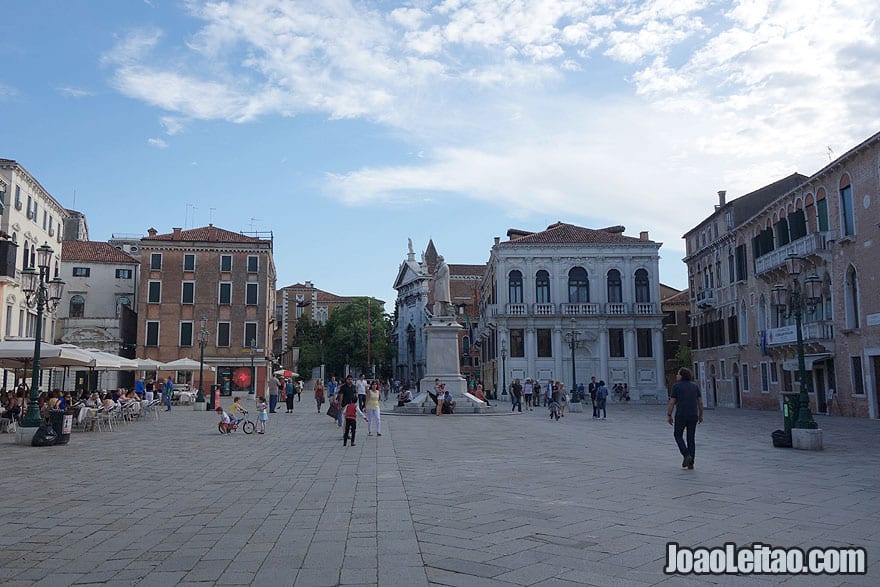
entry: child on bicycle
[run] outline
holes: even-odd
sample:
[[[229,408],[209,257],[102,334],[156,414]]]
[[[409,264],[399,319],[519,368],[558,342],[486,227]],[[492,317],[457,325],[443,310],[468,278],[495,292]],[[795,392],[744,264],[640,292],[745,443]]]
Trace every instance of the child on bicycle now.
[[[240,421],[242,420],[244,415],[247,414],[247,411],[243,409],[240,403],[241,398],[237,396],[233,398],[233,403],[230,409],[228,414],[231,420]]]
[[[265,434],[267,425],[268,417],[268,405],[264,397],[261,396],[257,398],[257,407],[259,414],[258,421],[259,425],[258,434]]]
[[[231,433],[231,419],[229,415],[225,412],[221,406],[217,406],[215,410],[220,417],[220,423],[225,431],[227,433]]]

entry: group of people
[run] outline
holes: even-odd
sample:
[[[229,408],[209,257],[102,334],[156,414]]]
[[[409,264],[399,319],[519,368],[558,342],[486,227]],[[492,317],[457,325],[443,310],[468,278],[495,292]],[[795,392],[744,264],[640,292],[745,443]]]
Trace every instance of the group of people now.
[[[527,378],[523,383],[520,378],[515,378],[510,387],[511,411],[523,412],[523,400],[527,411],[532,411],[534,407],[547,407],[551,412],[551,418],[555,417],[557,419],[564,416],[565,409],[569,402],[568,392],[562,382],[549,380],[543,385],[539,381]]]
[[[350,374],[340,384],[333,375],[326,386],[329,404],[337,411],[335,418],[338,427],[343,427],[343,447],[350,441],[351,446],[355,446],[355,440],[358,418],[362,418],[367,422],[368,436],[372,436],[374,427],[377,436],[381,436],[381,401],[383,397],[382,384],[377,380],[367,380],[365,375],[361,374],[356,381]],[[318,397],[318,382],[323,390],[323,382],[319,380],[316,384],[316,401]],[[318,409],[320,414],[320,403]]]

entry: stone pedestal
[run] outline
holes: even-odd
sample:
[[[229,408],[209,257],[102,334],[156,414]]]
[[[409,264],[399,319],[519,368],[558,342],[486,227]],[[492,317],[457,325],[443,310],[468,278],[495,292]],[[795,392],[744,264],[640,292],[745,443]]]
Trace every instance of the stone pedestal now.
[[[823,450],[823,438],[822,429],[812,429],[792,428],[792,446],[797,449],[804,450]]]
[[[193,403],[193,407],[194,411],[206,411],[207,402],[204,401],[200,402],[197,401]]]
[[[567,410],[571,412],[583,412],[583,402],[570,402],[568,405]]]
[[[460,401],[467,390],[467,382],[460,372],[459,347],[459,332],[464,329],[451,317],[445,318],[436,318],[425,328],[427,337],[426,346],[426,365],[425,374],[420,383],[420,390],[433,392],[435,379],[439,379],[456,401]]]

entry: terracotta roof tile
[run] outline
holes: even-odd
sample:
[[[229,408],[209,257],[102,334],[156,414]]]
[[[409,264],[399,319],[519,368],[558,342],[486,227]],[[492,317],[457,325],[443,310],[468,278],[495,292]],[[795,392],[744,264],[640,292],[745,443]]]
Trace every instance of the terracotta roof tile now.
[[[252,243],[267,242],[263,239],[249,236],[219,228],[212,225],[203,227],[183,230],[176,237],[174,233],[157,234],[153,236],[145,236],[143,240],[182,241],[201,242],[227,242]]]
[[[62,246],[61,257],[62,261],[79,261],[109,263],[139,264],[139,261],[127,253],[118,249],[106,242],[88,241],[63,241]]]
[[[486,270],[486,265],[460,264],[449,264],[450,277],[457,276],[477,276],[482,277]]]
[[[643,244],[655,242],[650,240],[644,241],[638,238],[626,236],[621,232],[613,232],[606,229],[591,229],[564,223],[558,222],[549,226],[543,231],[529,234],[515,240],[501,241],[501,245],[540,244],[633,244],[639,243]]]
[[[661,304],[690,304],[689,290],[686,289],[661,300]]]

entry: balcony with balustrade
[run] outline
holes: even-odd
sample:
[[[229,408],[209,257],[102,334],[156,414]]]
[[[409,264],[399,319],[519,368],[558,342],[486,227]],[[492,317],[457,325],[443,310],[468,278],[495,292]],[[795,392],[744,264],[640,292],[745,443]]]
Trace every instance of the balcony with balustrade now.
[[[698,308],[711,308],[716,306],[715,289],[713,288],[707,288],[696,291],[696,304]]]
[[[803,258],[811,256],[822,256],[830,252],[830,243],[833,239],[833,232],[821,232],[807,235],[761,256],[755,260],[755,269],[756,275],[760,276],[776,269],[783,269],[788,255],[796,255]]]
[[[537,316],[551,316],[555,315],[555,304],[549,303],[537,303],[532,305],[532,315]]]
[[[561,304],[561,312],[563,316],[587,316],[599,314],[600,305],[596,303],[568,303],[564,304]]]
[[[802,335],[805,343],[812,342],[825,342],[833,340],[834,335],[833,328],[833,323],[830,321],[816,321],[802,324]],[[782,326],[784,327],[773,328],[766,331],[766,343],[768,347],[796,343],[796,325]]]

